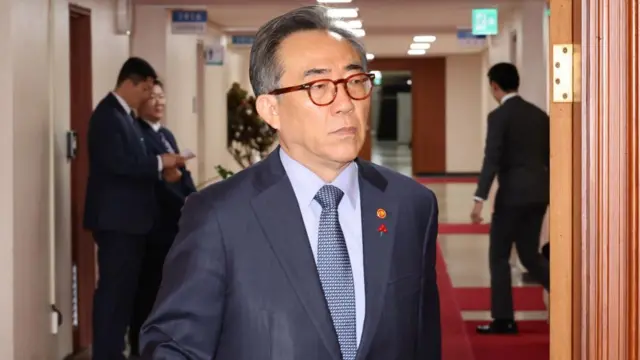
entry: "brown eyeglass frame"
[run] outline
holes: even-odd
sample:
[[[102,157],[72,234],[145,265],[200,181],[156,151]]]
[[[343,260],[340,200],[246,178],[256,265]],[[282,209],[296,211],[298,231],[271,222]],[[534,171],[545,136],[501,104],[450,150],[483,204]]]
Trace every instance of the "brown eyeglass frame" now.
[[[354,100],[363,100],[371,96],[372,91],[370,90],[366,96],[359,98],[352,96],[349,91],[346,83],[351,79],[355,77],[364,75],[370,79],[372,85],[371,89],[373,89],[374,84],[375,74],[371,73],[357,73],[342,79],[335,80],[329,79],[320,79],[299,85],[277,89],[268,93],[271,95],[279,95],[297,91],[306,90],[309,98],[316,106],[327,106],[331,104],[335,101],[338,91],[335,92],[331,101],[325,104],[319,104],[314,101],[311,95],[310,90],[313,85],[320,82],[332,82],[335,86],[337,90],[339,84],[343,84],[345,91],[350,98]]]

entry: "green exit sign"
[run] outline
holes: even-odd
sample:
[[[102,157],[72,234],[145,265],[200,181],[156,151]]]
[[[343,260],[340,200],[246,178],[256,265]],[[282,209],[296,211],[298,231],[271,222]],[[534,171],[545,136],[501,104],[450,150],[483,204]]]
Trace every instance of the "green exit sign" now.
[[[472,9],[472,35],[498,35],[498,9]]]

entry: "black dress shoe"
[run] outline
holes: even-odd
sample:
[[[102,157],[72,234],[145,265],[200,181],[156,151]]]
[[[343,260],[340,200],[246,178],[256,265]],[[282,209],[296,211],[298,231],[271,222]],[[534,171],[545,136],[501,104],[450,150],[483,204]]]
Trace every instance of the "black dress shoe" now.
[[[495,320],[490,323],[485,325],[481,325],[476,328],[476,332],[479,334],[484,334],[489,335],[493,334],[498,335],[504,334],[507,335],[511,335],[518,334],[518,330],[516,322],[511,320]]]

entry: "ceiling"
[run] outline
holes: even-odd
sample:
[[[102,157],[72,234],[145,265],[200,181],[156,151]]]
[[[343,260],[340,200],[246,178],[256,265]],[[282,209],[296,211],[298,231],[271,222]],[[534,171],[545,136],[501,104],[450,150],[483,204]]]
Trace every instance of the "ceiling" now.
[[[484,47],[484,43],[463,43],[457,39],[457,29],[471,27],[471,11],[475,8],[498,8],[500,15],[509,12],[511,8],[521,0],[397,0],[393,1],[383,0],[352,0],[351,4],[325,4],[331,7],[357,7],[366,35],[362,39],[368,52],[378,57],[405,57],[415,35],[435,35],[436,40],[424,56],[439,56],[455,54],[480,52]],[[162,5],[174,7],[207,7],[211,24],[222,31],[232,34],[250,34],[270,19],[302,5],[317,4],[315,0],[136,0],[136,4]]]

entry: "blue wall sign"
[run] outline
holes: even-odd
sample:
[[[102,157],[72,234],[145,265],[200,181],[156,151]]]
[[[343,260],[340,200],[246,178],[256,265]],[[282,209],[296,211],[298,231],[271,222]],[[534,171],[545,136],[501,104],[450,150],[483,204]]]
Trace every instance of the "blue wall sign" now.
[[[171,25],[173,34],[201,34],[206,33],[207,27],[208,14],[206,10],[172,10],[172,21]]]
[[[250,45],[254,44],[255,36],[251,35],[233,35],[231,41],[232,45]]]

